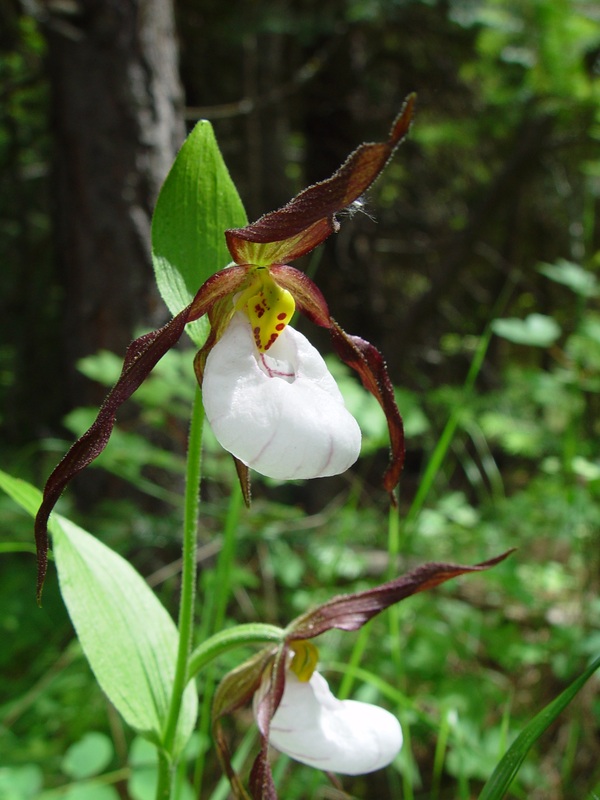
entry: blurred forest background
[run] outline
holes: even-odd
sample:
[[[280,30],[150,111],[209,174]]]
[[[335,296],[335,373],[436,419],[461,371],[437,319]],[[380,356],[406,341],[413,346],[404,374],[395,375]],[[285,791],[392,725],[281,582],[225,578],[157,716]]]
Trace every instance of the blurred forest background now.
[[[209,118],[251,220],[281,205],[306,184],[328,177],[361,141],[382,140],[408,92],[419,94],[412,133],[359,211],[342,220],[342,231],[305,260],[342,327],[375,343],[386,356],[407,428],[407,465],[400,489],[401,524],[397,540],[388,542],[386,499],[378,484],[387,459],[385,422],[353,378],[331,362],[365,433],[364,458],[348,476],[300,485],[254,480],[254,507],[247,513],[229,500],[235,476],[229,458],[208,441],[200,554],[200,585],[209,593],[226,518],[238,525],[238,553],[227,620],[285,622],[319,600],[384,579],[421,561],[475,562],[516,546],[519,552],[492,572],[405,601],[394,618],[401,640],[385,619],[377,620],[355,650],[355,637],[328,635],[320,646],[324,670],[335,687],[398,711],[407,741],[398,763],[384,773],[344,782],[356,797],[468,800],[476,795],[513,736],[600,652],[600,429],[600,310],[598,206],[600,191],[600,5],[589,0],[280,0],[227,3],[203,0],[108,0],[0,0],[0,416],[3,469],[41,485],[74,436],[88,425],[132,337],[167,320],[167,313],[153,285],[149,224],[156,195],[186,132],[199,118]],[[42,611],[35,606],[31,523],[5,498],[0,500],[0,799],[141,800],[151,796],[144,743],[125,729],[92,680],[51,574]],[[107,453],[66,495],[60,508],[131,560],[176,613],[183,459],[193,378],[190,347],[172,353],[124,413]],[[537,800],[578,800],[600,796],[600,701],[594,679],[537,745],[509,796]],[[284,798],[335,797],[324,777],[279,759],[278,780]],[[227,797],[211,755],[203,797]],[[304,333],[327,352],[326,336],[300,321]],[[210,746],[202,730],[194,740],[196,756]]]

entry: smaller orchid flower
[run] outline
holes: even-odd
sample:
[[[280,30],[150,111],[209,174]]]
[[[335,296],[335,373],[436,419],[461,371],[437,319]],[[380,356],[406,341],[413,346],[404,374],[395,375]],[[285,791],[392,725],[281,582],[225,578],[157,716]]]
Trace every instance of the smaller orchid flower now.
[[[317,653],[313,645],[299,642],[293,646],[286,669],[284,690],[278,707],[271,721],[269,732],[270,745],[301,763],[328,772],[353,776],[373,772],[389,765],[401,749],[403,740],[401,727],[396,717],[386,710],[369,703],[352,700],[338,700],[332,693],[326,680],[312,665],[307,669],[303,650],[310,646]],[[253,707],[259,728],[258,710],[263,699],[270,689],[270,676],[264,676],[260,687],[254,696]]]
[[[196,357],[194,365],[208,419],[222,445],[233,454],[246,503],[250,497],[249,467],[280,479],[326,476],[341,473],[359,457],[360,433],[320,355],[302,335],[287,326],[296,308],[314,323],[329,330],[334,350],[359,376],[365,388],[375,396],[386,415],[391,443],[390,462],[382,480],[393,504],[404,458],[403,426],[383,357],[373,345],[357,336],[347,335],[331,316],[321,291],[306,275],[288,264],[311,250],[340,228],[337,215],[357,200],[375,181],[410,128],[415,97],[411,94],[406,101],[385,142],[360,145],[332,177],[301,192],[283,208],[267,214],[246,227],[225,231],[226,242],[234,262],[212,275],[201,286],[191,303],[160,329],[134,340],[127,350],[121,375],[105,400],[92,427],[75,442],[47,480],[35,525],[38,570],[37,593],[39,602],[47,568],[48,535],[47,524],[51,512],[67,484],[105,449],[114,427],[118,408],[135,392],[159,360],[178,342],[186,326],[206,315],[211,326],[208,338]]]
[[[391,763],[402,747],[402,732],[398,720],[388,711],[368,703],[335,698],[322,675],[317,670],[318,652],[311,640],[332,628],[354,632],[386,608],[412,595],[434,587],[459,575],[486,570],[504,560],[513,550],[473,566],[444,563],[424,564],[405,575],[366,591],[339,596],[298,617],[286,628],[281,645],[264,649],[225,676],[216,691],[213,707],[213,733],[221,763],[230,781],[235,800],[278,800],[268,755],[269,745],[300,762],[326,772],[350,775],[366,774],[384,767]],[[231,755],[222,728],[222,719],[251,701],[255,719],[261,735],[261,749],[251,770],[248,793],[232,766]]]

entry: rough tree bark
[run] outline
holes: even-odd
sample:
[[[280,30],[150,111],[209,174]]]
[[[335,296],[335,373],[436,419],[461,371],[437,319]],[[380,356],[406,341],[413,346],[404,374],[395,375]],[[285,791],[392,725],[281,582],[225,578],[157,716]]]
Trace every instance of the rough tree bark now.
[[[64,355],[68,406],[97,401],[95,390],[78,378],[73,366],[78,358],[103,348],[122,353],[138,327],[160,323],[166,313],[154,289],[150,252],[150,227],[152,210],[161,183],[184,136],[182,91],[178,71],[178,56],[171,0],[80,0],[75,5],[49,2],[46,23],[56,158],[54,188],[58,262],[64,294]]]

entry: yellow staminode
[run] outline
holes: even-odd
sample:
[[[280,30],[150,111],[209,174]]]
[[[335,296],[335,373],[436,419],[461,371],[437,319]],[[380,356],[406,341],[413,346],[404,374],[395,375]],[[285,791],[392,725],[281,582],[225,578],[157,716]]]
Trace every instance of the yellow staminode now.
[[[315,645],[308,641],[297,641],[292,643],[291,648],[293,655],[290,668],[301,682],[308,682],[312,676],[317,666],[319,654]]]
[[[255,341],[258,350],[264,352],[269,349],[290,321],[295,310],[295,301],[290,292],[282,288],[274,281],[266,267],[257,267],[251,272],[248,286],[242,293],[236,303],[236,309],[245,311],[250,321]]]

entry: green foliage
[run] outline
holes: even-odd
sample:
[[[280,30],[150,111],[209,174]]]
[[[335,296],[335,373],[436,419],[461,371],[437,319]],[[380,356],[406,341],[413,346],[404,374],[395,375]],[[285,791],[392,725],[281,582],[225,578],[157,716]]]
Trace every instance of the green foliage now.
[[[127,789],[132,800],[154,800],[156,792],[158,773],[158,763],[156,749],[145,740],[138,737],[132,741],[129,753],[129,762],[132,771],[127,784]],[[181,800],[194,800],[194,794],[191,786],[181,771],[177,776],[175,788],[176,796]],[[189,746],[194,743],[190,741],[185,756],[187,760],[193,758],[195,751]]]
[[[39,794],[42,787],[43,777],[41,770],[36,766],[32,764],[28,764],[20,767],[0,767],[0,796],[6,800],[34,800]]]
[[[177,633],[171,618],[139,575],[126,561],[68,520],[60,520],[60,526],[53,536],[54,551],[63,597],[85,653],[100,685],[127,722],[157,744],[161,742],[167,713],[174,670]],[[191,684],[186,692],[176,747],[178,753],[185,746],[195,724],[197,709],[195,688]]]
[[[79,741],[69,747],[61,763],[61,768],[64,773],[75,780],[79,780],[91,777],[100,773],[109,765],[114,755],[112,742],[104,733],[90,731]]]
[[[177,643],[177,631],[171,618],[142,578],[126,561],[92,536],[65,518],[54,518],[52,525],[53,548],[63,597],[82,647],[100,685],[127,722],[157,745],[161,743],[168,710]],[[185,746],[193,729],[197,713],[197,697],[192,683],[186,691],[174,752],[180,752]],[[17,502],[33,515],[41,500],[41,494],[23,481],[17,481],[2,473],[1,478],[2,487]]]
[[[372,634],[379,648],[368,647],[369,671],[377,677],[370,694],[362,688],[362,698],[377,701],[377,691],[398,703],[404,727],[419,746],[444,736],[444,757],[437,757],[438,780],[455,781],[461,797],[488,778],[504,751],[530,717],[531,708],[553,699],[541,689],[525,690],[531,671],[548,670],[554,687],[576,675],[582,660],[596,654],[599,642],[592,594],[582,613],[577,607],[586,573],[585,553],[593,553],[599,524],[600,480],[592,441],[577,432],[589,422],[584,411],[596,391],[589,372],[597,313],[584,307],[558,342],[570,358],[524,365],[509,360],[500,388],[459,394],[449,387],[425,398],[424,408],[413,395],[402,393],[412,442],[431,442],[439,421],[459,407],[455,430],[425,504],[404,541],[404,552],[414,559],[451,559],[459,549],[466,559],[482,557],[481,542],[494,542],[494,550],[519,543],[519,556],[486,576],[485,584],[465,594],[454,589],[413,598],[401,614],[401,672],[383,655],[394,647],[394,639],[383,621],[375,621]],[[352,500],[343,508],[326,509],[315,518],[315,532],[305,535],[312,522],[300,510],[257,498],[251,516],[241,515],[235,524],[239,564],[227,579],[251,595],[258,619],[272,618],[274,606],[280,624],[343,587],[363,588],[383,570],[380,511]],[[182,416],[192,383],[187,353],[173,353],[160,366],[138,398],[146,431],[158,432],[168,427],[167,419]],[[352,410],[367,417],[367,451],[376,459],[384,441],[379,408],[369,411],[365,393],[352,377],[338,369],[340,383]],[[343,636],[331,635],[320,644],[324,669],[333,664],[343,671],[350,644]],[[513,796],[522,797],[545,777],[539,762],[530,757],[517,776]],[[85,372],[109,384],[118,365],[106,355],[85,361]],[[501,490],[490,494],[485,487],[493,471],[483,457],[511,460],[511,470],[501,470]],[[223,456],[213,444],[208,447],[209,480],[213,485],[223,483]],[[146,767],[129,788],[146,798],[154,790],[155,768]],[[403,783],[420,781],[409,749],[400,764]],[[144,436],[134,433],[131,446],[154,461]],[[594,297],[577,289],[590,282],[571,272],[568,278],[589,304]],[[304,796],[293,780],[281,784],[289,798]],[[543,346],[520,343],[514,353],[544,353]],[[566,286],[561,264],[556,270],[544,268],[550,279]],[[205,510],[218,521],[225,509],[214,503]],[[215,585],[209,573],[203,577],[209,599]],[[529,702],[516,705],[511,696],[528,692]],[[240,663],[238,654],[224,655],[223,665]],[[475,503],[469,487],[482,489]],[[461,472],[468,480],[453,489]],[[180,471],[165,458],[161,466]],[[539,547],[545,555],[541,560],[534,556]],[[398,696],[398,685],[408,689]],[[268,579],[256,581],[257,572]]]
[[[256,153],[241,133],[262,131],[268,158],[255,192],[270,187],[276,153],[269,136],[283,132],[288,174],[319,171],[303,159],[331,146],[310,134],[354,117],[369,131],[389,118],[399,93],[416,87],[422,100],[408,146],[409,166],[394,164],[375,190],[379,237],[367,248],[368,289],[360,281],[359,247],[346,262],[346,240],[338,236],[339,272],[356,284],[348,297],[326,295],[349,314],[356,307],[392,345],[381,347],[405,387],[398,391],[410,451],[401,491],[398,548],[386,547],[387,518],[377,487],[387,445],[383,414],[353,378],[338,366],[336,376],[364,431],[363,459],[351,476],[317,489],[256,480],[253,510],[236,516],[235,559],[228,569],[215,567],[225,543],[233,468],[208,434],[205,442],[198,612],[214,601],[223,613],[227,631],[237,622],[259,619],[279,624],[336,593],[368,586],[416,561],[436,559],[477,560],[505,547],[519,546],[516,556],[484,579],[416,597],[398,615],[375,621],[364,640],[333,633],[319,642],[324,670],[351,694],[396,708],[405,728],[405,752],[387,775],[344,782],[354,795],[436,800],[474,798],[506,750],[493,783],[510,798],[579,800],[600,787],[597,735],[600,709],[590,690],[563,707],[587,674],[584,665],[600,651],[598,587],[600,327],[595,229],[600,165],[598,158],[597,20],[592,3],[498,0],[447,3],[345,0],[326,8],[302,1],[281,12],[273,3],[240,9],[205,3],[202,29],[217,31],[205,69],[188,68],[191,102],[238,100],[240,71],[259,58],[259,96],[246,99],[252,114],[218,120],[240,181],[257,173]],[[2,529],[1,631],[12,643],[0,658],[2,677],[0,796],[13,800],[116,799],[115,782],[135,800],[155,796],[156,748],[111,718],[70,632],[58,594],[49,587],[41,617],[34,611],[29,523],[7,502],[0,502]],[[166,607],[174,610],[179,578],[176,542],[188,411],[194,392],[190,351],[170,353],[135,397],[140,417],[123,421],[98,465],[136,487],[135,501],[116,499],[123,484],[110,482],[104,503],[86,512],[85,524],[151,576]],[[44,46],[36,24],[24,17],[14,54],[2,51],[0,133],[3,290],[10,312],[3,317],[8,333],[30,291],[35,314],[56,320],[58,286],[47,292],[40,277],[48,258],[46,85],[39,80]],[[172,313],[187,304],[206,277],[229,261],[221,229],[244,224],[244,212],[205,122],[191,133],[161,193],[152,229],[157,280]],[[70,604],[95,617],[103,603],[114,613],[121,590],[97,577],[102,565],[127,582],[131,573],[72,525],[63,534],[63,572],[76,564],[75,541],[92,560],[87,587],[74,582]],[[278,759],[282,796],[302,800],[321,783],[309,770]],[[34,372],[7,335],[0,351],[0,393],[7,394],[17,371]],[[82,362],[84,375],[110,386],[120,370],[120,358],[104,352]],[[430,293],[439,300],[420,311],[427,333],[396,332],[414,303]],[[187,779],[209,740],[199,738],[180,769],[181,797],[194,796]],[[85,762],[91,729],[107,755],[112,740],[112,761]],[[78,410],[67,417],[68,428],[79,434],[89,423],[89,411]],[[12,483],[10,492],[32,512],[36,503],[24,485]],[[471,383],[460,376],[481,352],[486,359]],[[240,662],[237,650],[222,654],[216,674]],[[15,454],[15,474],[28,473],[31,453]],[[128,617],[134,641],[152,627]],[[268,79],[266,58],[277,64],[275,90]],[[218,773],[207,766],[204,785],[217,786]],[[46,440],[46,452],[64,452],[64,442]],[[287,85],[285,68],[306,63]],[[488,349],[482,332],[490,324],[494,333]],[[542,727],[553,718],[553,733],[540,738]],[[35,349],[47,348],[46,336],[35,336]],[[211,203],[213,181],[225,190]],[[192,336],[196,345],[203,341],[202,323]],[[184,58],[198,50],[185,39]],[[104,602],[87,596],[93,585]],[[249,736],[239,754],[251,752]]]
[[[479,796],[479,800],[502,800],[509,788],[527,754],[543,733],[572,700],[586,682],[600,666],[600,658],[598,658],[558,697],[534,718],[521,733],[496,768],[490,779]]]
[[[539,347],[548,347],[560,337],[561,331],[559,326],[554,319],[545,315],[537,314],[530,314],[525,320],[515,319],[502,319],[494,320],[492,324],[492,330],[498,335],[515,343]]]
[[[155,207],[152,225],[152,251],[157,284],[163,298],[171,313],[175,314],[188,305],[206,279],[232,261],[223,236],[225,229],[243,226],[247,221],[241,201],[224,163],[209,122],[203,121],[197,124],[184,143],[164,183]],[[196,345],[201,346],[208,332],[206,319],[187,325],[186,330]]]

